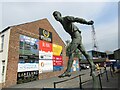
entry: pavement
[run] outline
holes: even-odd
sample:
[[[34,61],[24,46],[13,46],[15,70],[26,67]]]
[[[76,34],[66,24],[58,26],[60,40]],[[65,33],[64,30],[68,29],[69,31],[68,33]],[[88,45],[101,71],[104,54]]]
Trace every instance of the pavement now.
[[[72,73],[71,77],[67,77],[63,78],[54,77],[46,79],[34,81],[26,83],[14,85],[14,86],[8,88],[54,88],[54,82],[58,82],[59,81],[64,80],[77,76],[81,74],[85,74],[83,78],[85,78],[82,80],[87,80],[92,79],[90,75],[89,77],[89,71],[90,71],[88,68],[87,70],[83,70]],[[56,88],[67,88],[78,87],[79,85],[79,78],[75,78],[75,79],[70,80],[66,82],[60,83],[56,85]],[[71,84],[72,82],[72,86]]]
[[[92,77],[91,77],[89,72],[91,71],[88,68],[87,70],[83,70],[75,72],[73,72],[71,77],[67,77],[63,78],[54,77],[46,79],[34,81],[28,83],[18,84],[11,87],[2,89],[2,90],[6,90],[9,89],[13,90],[17,88],[17,90],[25,90],[23,89],[28,90],[26,89],[33,90],[38,90],[43,89],[41,90],[46,89],[44,90],[49,89],[54,89],[54,83],[55,82],[57,82],[69,79],[77,76],[80,75],[84,74],[85,75],[81,76],[81,81],[84,82],[86,83],[83,83],[82,86],[82,90],[85,89],[92,89]],[[110,71],[109,70],[108,68],[107,72],[108,76],[108,80],[110,81],[107,81],[106,75],[105,73],[101,75],[102,88],[101,90],[105,88],[106,89],[116,90],[120,90],[119,86],[118,85],[120,73],[115,73],[111,75]],[[80,83],[79,85],[80,81],[78,76],[77,78],[72,79],[65,82],[59,83],[58,82],[55,86],[56,87],[55,89],[62,89],[60,90],[67,89],[80,90]],[[85,82],[86,80],[87,82]],[[102,71],[103,73],[103,70]]]
[[[120,85],[119,84],[120,80],[119,82],[120,78],[119,75],[120,77],[120,73],[114,73],[111,75],[110,71],[107,71],[108,75],[108,79],[107,81],[106,74],[106,73],[103,74],[101,78],[101,85],[102,89],[100,90],[104,89],[102,90],[106,89],[110,90],[108,89],[113,90],[120,90]],[[86,83],[81,87],[85,89],[86,88],[91,88],[92,90],[92,80],[90,80],[90,81]]]

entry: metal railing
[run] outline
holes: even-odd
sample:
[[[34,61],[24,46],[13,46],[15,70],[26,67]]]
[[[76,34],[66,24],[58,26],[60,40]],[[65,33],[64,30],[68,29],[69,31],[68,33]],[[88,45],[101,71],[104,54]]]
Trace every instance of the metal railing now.
[[[86,74],[81,74],[79,75],[78,75],[74,77],[67,79],[56,82],[54,82],[54,88],[56,88],[56,84],[68,81],[76,78],[79,77],[79,79],[80,83],[79,81],[80,88],[82,88],[81,81],[81,76],[85,75]]]
[[[82,75],[78,75],[74,77],[67,79],[55,82],[54,83],[54,88],[56,88],[56,85],[59,83],[65,82],[76,78],[79,77],[79,88],[82,89],[82,84],[87,83],[85,82],[92,81],[90,80],[92,79],[88,80],[82,82],[81,77],[82,76],[86,74],[80,74]],[[107,83],[108,82],[109,82],[108,74],[106,69],[105,68],[103,73],[100,68],[100,72],[97,76],[95,76],[99,78],[100,88],[102,90],[102,79],[101,81],[102,74],[106,73],[105,74]],[[112,73],[111,70],[110,73]],[[112,76],[112,75],[111,74],[111,76]]]

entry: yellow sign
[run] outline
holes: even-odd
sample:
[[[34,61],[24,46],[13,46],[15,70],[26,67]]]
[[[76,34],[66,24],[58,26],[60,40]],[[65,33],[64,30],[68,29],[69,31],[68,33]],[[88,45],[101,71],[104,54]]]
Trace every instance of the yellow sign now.
[[[62,46],[54,44],[53,45],[52,47],[53,51],[53,55],[60,56],[60,55],[62,51]]]

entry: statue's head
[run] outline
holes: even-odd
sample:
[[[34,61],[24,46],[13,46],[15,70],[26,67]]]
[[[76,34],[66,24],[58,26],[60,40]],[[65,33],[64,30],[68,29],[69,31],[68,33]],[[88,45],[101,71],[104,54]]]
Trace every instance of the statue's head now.
[[[58,21],[62,20],[61,19],[61,15],[62,16],[60,12],[56,11],[54,11],[53,14],[54,18]]]

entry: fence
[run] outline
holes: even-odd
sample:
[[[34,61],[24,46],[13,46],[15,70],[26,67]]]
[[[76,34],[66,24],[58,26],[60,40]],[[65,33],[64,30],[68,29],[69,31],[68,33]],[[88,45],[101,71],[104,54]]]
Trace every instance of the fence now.
[[[81,74],[79,75],[78,75],[74,77],[64,80],[58,81],[59,82],[54,82],[54,88],[56,88],[56,85],[59,83],[65,82],[76,78],[79,77],[79,86],[81,90],[82,88],[82,84],[86,83],[87,82],[91,80],[89,80],[82,82],[81,77],[82,76],[86,74]],[[109,82],[108,74],[106,69],[105,68],[103,73],[100,68],[100,73],[96,76],[99,78],[100,88],[102,90],[102,84],[101,80],[102,74],[106,73],[105,74],[107,83],[108,82]],[[111,76],[113,77],[112,71],[110,69]]]

